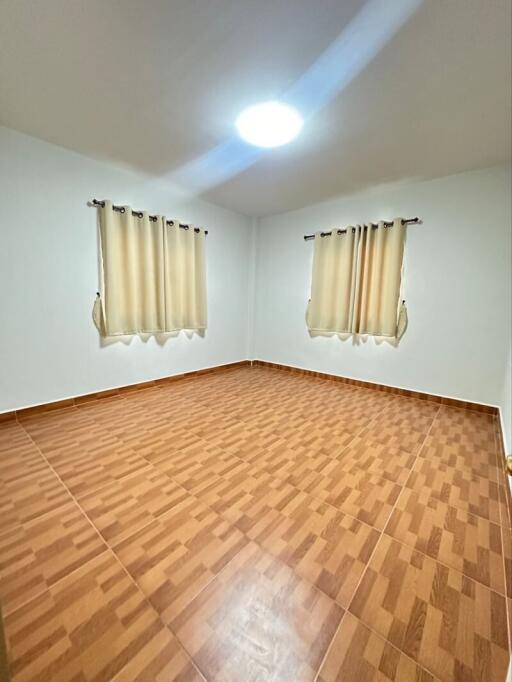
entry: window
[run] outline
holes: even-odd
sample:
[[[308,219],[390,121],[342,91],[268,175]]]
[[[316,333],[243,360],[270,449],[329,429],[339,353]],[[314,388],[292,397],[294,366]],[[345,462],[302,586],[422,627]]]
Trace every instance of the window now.
[[[207,320],[206,307],[206,281],[204,248],[205,232],[192,226],[180,226],[179,221],[170,221],[160,216],[151,216],[144,212],[134,212],[128,207],[113,207],[111,202],[105,201],[99,208],[102,274],[101,293],[95,304],[95,321],[102,335],[109,336],[144,333],[164,333],[185,329],[202,331],[206,329]]]
[[[369,334],[380,336],[400,338],[405,329],[404,324],[406,317],[405,306],[398,312],[406,224],[398,217],[389,228],[382,220],[378,225],[365,225],[334,231],[329,235],[316,234],[312,276],[311,297],[307,314],[307,325],[312,335],[329,333],[348,334]]]

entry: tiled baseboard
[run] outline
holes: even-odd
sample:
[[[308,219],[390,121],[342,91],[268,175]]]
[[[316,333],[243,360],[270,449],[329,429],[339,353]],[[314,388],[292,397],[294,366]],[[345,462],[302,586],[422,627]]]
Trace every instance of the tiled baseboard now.
[[[226,371],[244,366],[262,367],[339,382],[350,385],[428,401],[444,405],[466,409],[493,415],[496,419],[497,429],[498,452],[499,458],[503,464],[503,476],[506,480],[507,475],[505,471],[505,450],[502,431],[499,421],[498,408],[491,406],[404,389],[300,368],[259,360],[245,360],[236,362],[148,381],[48,403],[3,413],[0,413],[0,423],[32,415],[69,407],[75,407],[83,404],[124,395],[128,393],[169,384],[177,381],[188,380],[201,376]],[[512,502],[507,484],[507,506],[510,524],[512,528]]]
[[[22,416],[68,407],[77,406],[84,403],[121,395],[127,392],[131,392],[205,375],[228,370],[244,366],[256,366],[277,369],[297,374],[306,375],[355,386],[381,391],[398,395],[481,412],[496,415],[498,414],[498,408],[492,406],[449,398],[434,395],[350,378],[259,360],[245,360],[237,362],[180,374],[149,381],[102,391],[85,395],[3,413],[0,414],[0,422]]]
[[[395,387],[318,372],[260,360],[253,360],[250,365],[271,368],[296,374],[312,376],[326,380],[335,381],[350,385],[371,389],[432,402],[443,405],[471,410],[491,415],[495,417],[498,461],[501,467],[500,475],[506,484],[507,475],[505,463],[506,457],[503,435],[497,407],[450,398],[442,397],[426,393],[403,389]],[[509,525],[512,529],[512,499],[509,484],[503,486],[506,497],[506,505]]]
[[[123,395],[123,394],[137,391],[168,384],[176,381],[192,379],[196,377],[225,371],[244,366],[248,366],[252,363],[248,360],[236,362],[195,371],[188,372],[145,382],[130,385],[106,390],[44,404],[3,413],[0,414],[0,422],[16,419],[27,416],[40,413],[69,407],[78,406],[82,404]]]
[[[498,411],[498,407],[438,396],[422,392],[404,389],[386,385],[348,378],[336,375],[298,368],[286,365],[259,360],[253,360],[252,365],[272,368],[287,371],[293,373],[312,376],[359,387],[367,388],[412,398],[434,402],[440,404],[497,415]]]
[[[512,497],[508,479],[509,475],[506,468],[506,453],[502,429],[499,417],[499,415],[496,420],[497,461],[502,464],[499,472],[501,485],[500,490],[505,490],[505,503],[508,520],[508,525],[512,530]]]

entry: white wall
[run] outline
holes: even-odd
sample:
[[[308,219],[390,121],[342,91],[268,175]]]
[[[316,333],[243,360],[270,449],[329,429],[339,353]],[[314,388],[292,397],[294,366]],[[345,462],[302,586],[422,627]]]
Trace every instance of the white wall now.
[[[236,361],[247,358],[248,304],[248,281],[251,235],[251,220],[202,201],[182,198],[162,183],[87,158],[5,128],[0,128],[0,272],[2,333],[0,337],[0,412],[183,372]],[[171,338],[161,347],[152,337],[146,342],[134,337],[129,346],[119,342],[102,348],[91,318],[91,310],[98,283],[96,210],[85,205],[92,197],[109,198],[118,203],[163,214],[203,226],[209,231],[207,238],[208,330],[204,339],[198,336]]]
[[[0,276],[3,330],[0,340],[0,412],[252,357],[346,376],[501,406],[508,450],[512,449],[510,393],[511,266],[510,168],[496,168],[385,189],[345,198],[258,221],[246,218],[199,200],[187,200],[164,184],[0,127]],[[134,337],[129,346],[119,342],[102,347],[90,315],[97,284],[96,211],[85,204],[91,197],[107,198],[204,226],[210,231],[207,240],[209,327],[205,338],[170,337],[164,345]],[[398,348],[369,341],[358,346],[332,338],[308,338],[304,317],[309,291],[313,242],[303,242],[303,234],[356,222],[396,216],[420,215],[425,224],[407,229],[405,291],[411,323]]]
[[[497,167],[424,182],[404,184],[312,206],[297,211],[262,219],[259,226],[257,251],[254,358],[456,398],[496,405],[503,399],[503,379],[510,341],[511,275],[510,250],[510,168]],[[309,295],[313,242],[304,242],[302,235],[345,225],[397,216],[420,216],[424,224],[407,228],[404,295],[408,305],[409,327],[397,349],[386,343],[377,345],[373,339],[359,345],[336,338],[309,338],[305,322],[305,310]]]

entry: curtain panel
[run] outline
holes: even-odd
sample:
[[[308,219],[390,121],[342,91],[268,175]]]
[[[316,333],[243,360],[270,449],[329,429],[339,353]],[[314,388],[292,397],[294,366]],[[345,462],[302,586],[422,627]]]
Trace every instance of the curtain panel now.
[[[124,212],[113,210],[111,201],[105,201],[99,209],[101,271],[100,297],[96,300],[93,314],[96,325],[103,336],[175,332],[183,329],[202,331],[207,327],[205,253],[204,246],[205,234],[203,230],[196,232],[193,226],[185,229],[179,227],[179,221],[173,221],[173,225],[168,225],[165,216],[149,216],[146,212],[134,214],[128,206]]]
[[[382,221],[376,227],[361,225],[348,227],[346,232],[339,233],[334,230],[330,236],[315,235],[315,245],[312,274],[311,297],[307,312],[307,325],[311,334],[368,334],[379,336],[399,338],[405,330],[406,318],[405,306],[399,307],[403,256],[406,227],[398,217],[389,228]]]

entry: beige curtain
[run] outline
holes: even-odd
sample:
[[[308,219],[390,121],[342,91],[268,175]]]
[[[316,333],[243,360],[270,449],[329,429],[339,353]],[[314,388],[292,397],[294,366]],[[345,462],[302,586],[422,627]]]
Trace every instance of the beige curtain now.
[[[165,309],[166,331],[174,331],[182,329],[204,330],[207,324],[205,257],[204,250],[205,239],[204,230],[197,234],[192,226],[187,229],[180,228],[176,221],[172,227],[164,222],[165,282]]]
[[[311,333],[367,334],[397,338],[405,330],[406,318],[405,307],[401,309],[401,322],[398,326],[400,286],[405,236],[405,227],[398,217],[390,228],[380,222],[376,228],[369,226],[348,227],[346,231],[340,234],[335,231],[329,236],[316,235],[312,277],[311,296],[307,314],[307,324]]]
[[[122,212],[113,210],[111,202],[105,200],[105,205],[99,209],[100,229],[100,242],[102,269],[101,296],[96,300],[93,316],[100,333],[105,336],[111,336],[141,333],[163,333],[182,329],[201,330],[206,329],[206,290],[204,244],[204,230],[196,233],[191,225],[188,230],[181,228],[176,220],[172,226],[167,225],[166,219],[159,216],[152,220],[147,213],[133,214],[129,206]]]

